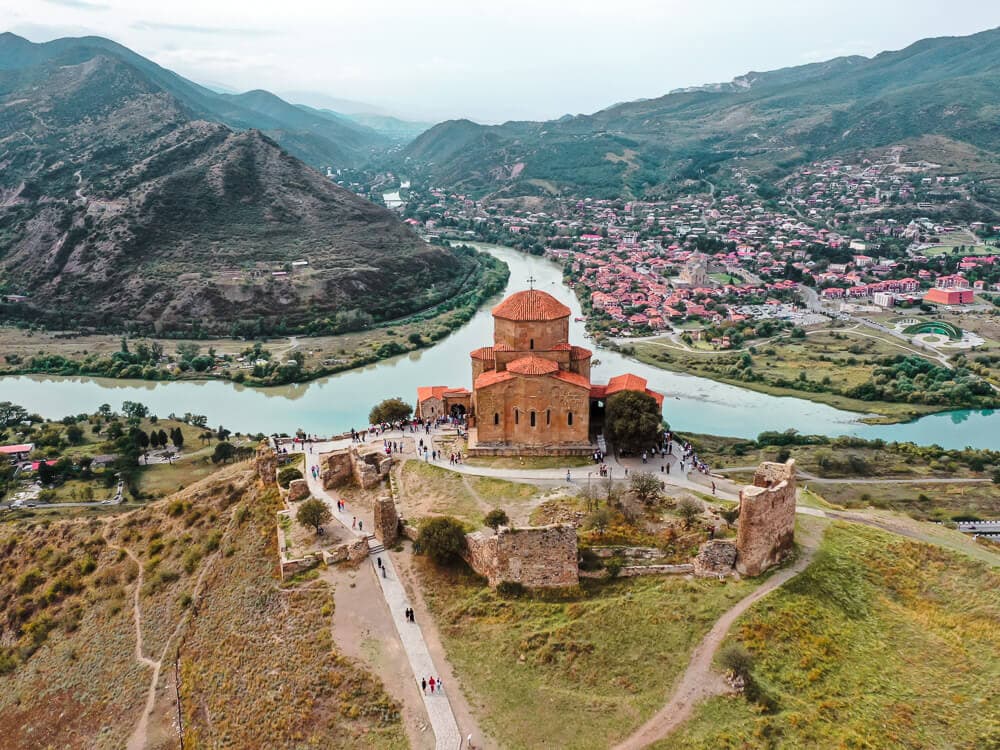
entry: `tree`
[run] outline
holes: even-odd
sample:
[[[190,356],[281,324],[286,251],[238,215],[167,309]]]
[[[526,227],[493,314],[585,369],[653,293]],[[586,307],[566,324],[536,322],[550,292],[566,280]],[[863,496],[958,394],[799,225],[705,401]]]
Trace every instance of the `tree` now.
[[[743,645],[734,643],[723,648],[719,655],[719,663],[728,671],[744,680],[750,676],[753,668],[753,658]]]
[[[160,447],[167,447],[167,434],[163,429],[159,429],[157,433],[158,437],[158,443]]]
[[[613,519],[612,512],[607,508],[602,508],[595,511],[588,516],[585,521],[585,527],[596,531],[601,537],[605,534]]]
[[[134,436],[135,444],[140,448],[144,450],[150,445],[149,435],[141,430],[135,430]]]
[[[298,509],[296,516],[297,522],[304,526],[311,526],[316,529],[317,535],[321,530],[323,525],[332,519],[332,514],[328,506],[321,500],[315,498],[311,498],[304,501]]]
[[[26,409],[9,401],[0,402],[0,427],[14,427],[26,421],[28,417],[28,413]]]
[[[55,478],[55,469],[44,460],[39,463],[37,473],[38,479],[41,484],[46,485],[51,484]]]
[[[648,394],[636,391],[621,391],[607,398],[605,421],[605,430],[616,448],[632,453],[638,453],[658,443],[662,426],[661,409],[654,398]]]
[[[128,401],[124,401],[122,405],[122,413],[130,420],[140,420],[148,415],[148,408],[144,405],[138,402]]]
[[[660,482],[653,474],[646,472],[636,472],[631,475],[630,480],[630,489],[638,500],[645,504],[648,504],[658,498],[661,487]]]
[[[155,450],[159,445],[159,436],[157,430],[151,430],[149,434],[149,445]]]
[[[369,424],[391,423],[408,419],[412,413],[412,407],[400,398],[398,397],[384,400],[370,410],[369,420]]]
[[[84,433],[83,429],[78,424],[72,424],[67,427],[66,432],[66,437],[69,443],[76,445],[83,441]]]
[[[234,445],[228,442],[221,442],[217,443],[211,459],[213,463],[226,462],[235,457],[236,449]]]
[[[703,507],[700,502],[693,498],[689,497],[683,497],[677,504],[676,510],[678,514],[683,520],[686,528],[691,526],[693,522],[703,511]]]
[[[184,443],[184,437],[181,428],[175,427],[171,432],[171,441],[175,447],[179,450],[181,449]]]
[[[460,521],[450,516],[432,518],[421,525],[417,540],[417,545],[420,551],[428,555],[434,562],[444,565],[457,561],[466,547],[465,531]]]
[[[496,534],[499,527],[509,524],[509,518],[504,510],[498,508],[490,511],[484,518],[484,524],[493,529]]]

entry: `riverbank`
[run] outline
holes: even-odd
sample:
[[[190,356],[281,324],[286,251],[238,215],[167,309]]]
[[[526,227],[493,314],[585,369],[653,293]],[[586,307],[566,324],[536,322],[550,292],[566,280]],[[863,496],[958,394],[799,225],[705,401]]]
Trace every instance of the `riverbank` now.
[[[262,337],[254,341],[241,338],[206,339],[141,337],[133,339],[121,334],[83,334],[78,332],[34,330],[7,325],[0,327],[0,375],[45,375],[80,376],[157,381],[227,381],[250,386],[273,386],[305,383],[335,374],[368,366],[386,359],[428,348],[469,322],[481,307],[505,288],[510,274],[506,264],[483,252],[484,270],[461,294],[434,307],[395,321],[390,321],[362,330],[323,336]]]
[[[619,351],[661,369],[691,374],[774,396],[798,398],[868,415],[861,420],[869,424],[893,424],[909,422],[927,415],[961,408],[974,409],[996,408],[997,400],[988,385],[979,376],[952,366],[947,367],[920,351],[889,338],[855,328],[837,326],[798,331],[800,336],[785,335],[766,340],[749,342],[741,349],[729,351],[686,346],[668,337],[632,342],[619,342]],[[982,386],[986,394],[976,393],[977,386]],[[885,394],[893,398],[866,398]],[[939,400],[951,403],[933,403]]]

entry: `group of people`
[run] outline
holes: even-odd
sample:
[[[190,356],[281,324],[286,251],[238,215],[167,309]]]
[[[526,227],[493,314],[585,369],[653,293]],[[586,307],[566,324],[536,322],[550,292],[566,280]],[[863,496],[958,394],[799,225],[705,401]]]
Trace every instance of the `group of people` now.
[[[458,465],[462,463],[462,453],[459,451],[450,454],[450,465]]]
[[[432,695],[436,689],[439,693],[443,691],[443,682],[440,678],[436,679],[432,675],[428,678],[423,678],[422,676],[420,683],[424,693],[426,694],[429,688]]]

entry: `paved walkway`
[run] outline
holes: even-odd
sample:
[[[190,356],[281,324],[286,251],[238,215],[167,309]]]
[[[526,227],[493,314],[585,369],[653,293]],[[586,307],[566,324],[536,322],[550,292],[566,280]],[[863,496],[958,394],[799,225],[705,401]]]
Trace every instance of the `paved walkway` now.
[[[405,610],[410,607],[409,599],[388,553],[378,555],[385,571],[384,577],[372,556],[369,561],[378,580],[416,681],[433,676],[437,681],[442,673],[436,668],[418,624],[408,622],[405,617]],[[446,688],[445,692],[424,693],[423,699],[435,736],[435,747],[444,750],[457,750],[463,742]],[[312,454],[306,450],[306,476],[312,495],[326,502],[334,516],[349,532],[358,537],[367,536],[366,532],[351,528],[353,519],[359,514],[348,509],[344,512],[337,512],[337,501],[312,474],[312,467],[317,466],[320,453],[320,444],[314,444]],[[323,451],[329,450],[324,443]]]

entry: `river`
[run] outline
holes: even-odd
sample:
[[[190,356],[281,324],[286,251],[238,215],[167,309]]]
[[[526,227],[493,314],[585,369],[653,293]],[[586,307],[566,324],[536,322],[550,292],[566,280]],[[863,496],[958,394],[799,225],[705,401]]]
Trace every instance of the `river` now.
[[[469,351],[492,342],[492,320],[488,304],[467,324],[432,347],[308,383],[270,388],[252,388],[221,381],[157,382],[78,377],[16,376],[0,378],[0,401],[12,401],[48,418],[93,411],[104,402],[118,409],[124,400],[141,401],[158,415],[193,413],[206,415],[213,426],[220,424],[239,432],[294,432],[298,427],[315,434],[330,434],[365,425],[370,407],[385,397],[399,396],[412,403],[417,385],[470,386],[471,369]],[[537,288],[549,292],[571,307],[571,341],[596,349],[592,378],[597,383],[622,372],[632,372],[647,378],[651,387],[665,394],[664,417],[675,430],[752,438],[762,431],[794,429],[807,434],[846,435],[940,445],[947,448],[969,447],[1000,449],[1000,415],[992,411],[965,410],[929,415],[909,424],[869,425],[859,422],[859,415],[801,399],[768,395],[698,377],[657,369],[585,341],[584,324],[572,319],[581,315],[579,304],[571,290],[562,283],[560,267],[553,262],[503,247],[480,246],[508,264],[512,272],[505,295],[527,287],[527,278],[534,277]]]

